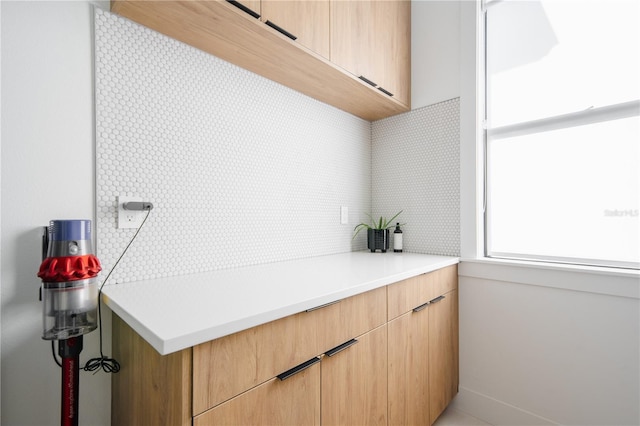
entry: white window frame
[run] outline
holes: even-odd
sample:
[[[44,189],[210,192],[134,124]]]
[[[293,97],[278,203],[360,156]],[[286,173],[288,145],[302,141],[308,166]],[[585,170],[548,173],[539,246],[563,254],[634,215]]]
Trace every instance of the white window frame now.
[[[631,117],[640,116],[640,100],[631,101],[597,108],[591,108],[566,114],[493,128],[488,128],[487,121],[486,22],[486,9],[504,0],[478,0],[475,6],[475,23],[472,27],[475,32],[476,52],[475,76],[477,77],[477,87],[475,91],[476,113],[476,122],[481,124],[475,139],[482,142],[481,148],[476,154],[483,159],[481,164],[477,164],[476,171],[477,184],[476,189],[481,196],[480,218],[476,218],[476,226],[481,228],[481,235],[476,228],[476,253],[481,257],[492,259],[501,259],[577,265],[631,269],[640,269],[640,263],[608,261],[602,262],[591,259],[565,258],[550,256],[537,256],[528,254],[504,253],[494,251],[490,253],[487,202],[487,156],[489,139],[494,140],[562,129]],[[466,18],[468,26],[473,18],[470,10]],[[465,17],[464,13],[461,17],[463,28]],[[461,114],[461,124],[466,119]],[[481,181],[481,188],[477,185]],[[461,137],[463,130],[461,125]]]

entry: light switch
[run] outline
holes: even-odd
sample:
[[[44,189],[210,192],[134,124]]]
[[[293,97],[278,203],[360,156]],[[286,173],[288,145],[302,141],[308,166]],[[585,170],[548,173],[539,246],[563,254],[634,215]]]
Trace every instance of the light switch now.
[[[340,211],[340,223],[343,224],[348,224],[348,207],[346,206],[341,206]]]

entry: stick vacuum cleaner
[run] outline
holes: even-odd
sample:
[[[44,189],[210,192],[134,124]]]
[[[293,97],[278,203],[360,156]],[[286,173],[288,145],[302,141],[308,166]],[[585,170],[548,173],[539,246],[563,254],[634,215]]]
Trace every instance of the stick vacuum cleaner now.
[[[98,285],[96,276],[101,270],[100,262],[93,254],[91,236],[91,220],[52,220],[47,232],[48,239],[46,256],[41,265],[37,276],[42,279],[43,317],[43,340],[58,340],[58,352],[62,360],[62,391],[61,426],[78,426],[79,355],[83,347],[83,335],[97,329]]]

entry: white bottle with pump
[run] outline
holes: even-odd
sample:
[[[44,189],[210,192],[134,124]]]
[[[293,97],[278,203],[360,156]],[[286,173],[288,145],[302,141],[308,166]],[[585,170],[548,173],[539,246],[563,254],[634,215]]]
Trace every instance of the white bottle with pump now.
[[[396,227],[394,231],[394,240],[393,242],[394,252],[399,253],[403,251],[403,234],[401,229],[399,223],[396,223]]]

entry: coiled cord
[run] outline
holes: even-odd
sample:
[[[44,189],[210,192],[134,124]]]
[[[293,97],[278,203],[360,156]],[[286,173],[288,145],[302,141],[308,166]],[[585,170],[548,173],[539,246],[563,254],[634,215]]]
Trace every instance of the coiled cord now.
[[[99,333],[99,341],[100,357],[90,358],[82,369],[86,371],[97,373],[100,369],[106,373],[118,373],[121,367],[118,361],[113,358],[108,357],[104,355],[103,350],[102,320],[101,307],[102,303],[101,299],[102,289],[136,238],[146,222],[150,214],[151,209],[149,209],[141,224],[119,257],[114,264],[99,288],[98,297],[98,311]],[[54,345],[54,341],[51,341],[52,352],[54,360],[59,367],[63,367],[61,363],[56,357]]]

